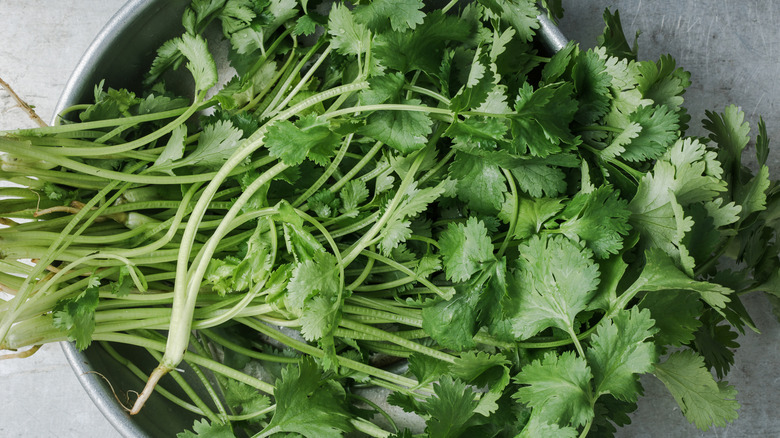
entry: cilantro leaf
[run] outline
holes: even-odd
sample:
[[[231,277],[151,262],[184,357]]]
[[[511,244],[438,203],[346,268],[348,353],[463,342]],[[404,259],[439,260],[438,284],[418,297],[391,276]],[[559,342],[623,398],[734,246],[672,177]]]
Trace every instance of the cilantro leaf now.
[[[419,25],[423,23],[426,14],[422,11],[424,4],[422,0],[376,0],[355,10],[356,19],[375,31],[385,30],[388,21],[393,31],[404,31],[410,29],[414,29]]]
[[[624,147],[625,151],[620,154],[621,158],[630,161],[639,161],[655,159],[663,155],[679,136],[679,116],[664,106],[642,106],[629,115],[629,122],[634,126],[638,126],[642,129]]]
[[[535,30],[539,28],[539,24],[536,17],[540,14],[533,0],[479,0],[493,15],[509,22],[517,32],[518,36],[525,41],[530,41],[535,34]]]
[[[369,48],[371,34],[365,25],[357,22],[353,14],[348,7],[341,3],[334,3],[332,8],[328,16],[328,32],[331,36],[331,44],[334,49],[340,53],[346,55],[359,55],[365,52]]]
[[[669,291],[682,290],[696,292],[707,303],[714,308],[719,309],[724,308],[729,299],[728,295],[734,292],[732,290],[716,283],[695,280],[677,268],[670,257],[658,250],[650,249],[645,252],[646,264],[638,279],[632,284],[631,289],[651,292],[656,291]]]
[[[658,332],[654,334],[654,340],[658,346],[673,346],[678,347],[691,342],[694,338],[694,334],[701,325],[698,317],[703,311],[702,303],[697,294],[689,291],[681,291],[669,290],[662,293],[647,293],[639,303],[639,307],[650,311]]]
[[[592,375],[586,361],[569,351],[558,355],[554,352],[546,352],[542,360],[537,360],[524,367],[513,379],[517,384],[522,385],[512,397],[533,408],[534,414],[544,421],[551,424],[579,426],[585,424],[595,416],[591,403],[591,393],[590,382]]]
[[[573,97],[574,89],[572,83],[557,83],[543,86],[534,90],[527,82],[519,92],[515,105],[515,113],[510,116],[512,136],[515,140],[515,149],[520,152],[528,150],[531,154],[542,157],[561,151],[561,144],[573,144],[575,140],[567,125],[573,120],[578,108],[577,104]]]
[[[432,131],[432,120],[427,113],[419,111],[403,111],[381,110],[373,113],[368,117],[367,124],[359,129],[359,133],[376,139],[405,154],[421,149],[425,146]],[[417,99],[402,99],[399,103],[413,106],[420,105],[421,101]]]
[[[721,427],[736,419],[739,403],[735,400],[736,390],[724,382],[716,382],[711,374],[705,367],[703,358],[688,350],[671,353],[665,362],[654,365],[654,373],[664,384],[676,400],[686,418],[698,428],[705,431],[712,426]]]
[[[625,36],[620,17],[619,11],[615,10],[614,15],[609,9],[605,9],[603,16],[605,24],[603,32],[597,39],[598,46],[604,46],[608,55],[617,57],[621,59],[636,60],[638,55],[637,42],[640,32],[637,31],[634,38],[633,46],[630,46]]]
[[[347,409],[346,395],[343,388],[334,380],[323,379],[323,375],[312,359],[303,359],[299,365],[290,365],[282,370],[281,378],[276,380],[275,389],[276,409],[270,423],[261,433],[266,436],[278,432],[298,433],[307,438],[337,438],[352,429],[349,421],[350,415]]]
[[[94,275],[88,278],[88,285],[83,292],[73,298],[59,301],[56,306],[53,313],[53,320],[54,326],[66,332],[69,340],[75,341],[76,347],[80,350],[85,350],[92,343],[92,337],[95,327],[95,314],[99,301],[99,295],[100,279]]]
[[[436,381],[441,377],[449,373],[450,364],[430,356],[418,353],[413,353],[408,357],[409,370],[415,377],[420,385],[424,385]]]
[[[519,239],[524,239],[540,232],[546,223],[564,209],[564,199],[560,198],[540,198],[518,197],[516,200],[508,196],[498,217],[503,221],[509,223],[514,213],[515,203],[519,202],[519,212],[515,229],[515,237]]]
[[[287,286],[287,293],[285,301],[286,308],[299,314],[303,312],[305,302],[319,294],[326,296],[336,296],[340,287],[340,282],[336,257],[326,251],[316,251],[312,258],[299,263],[294,267],[291,278]]]
[[[276,122],[269,126],[265,138],[265,143],[272,156],[280,158],[286,165],[293,166],[301,164],[306,157],[322,166],[326,166],[342,138],[332,131],[328,119],[313,114],[309,114],[298,119],[295,123],[285,120]]]
[[[703,127],[710,132],[709,138],[718,144],[718,158],[724,168],[730,169],[730,173],[736,174],[740,171],[742,153],[750,140],[750,127],[748,123],[744,121],[745,114],[735,105],[728,105],[722,114],[707,110],[705,112],[705,120],[703,120]]]
[[[724,317],[712,311],[707,311],[700,318],[701,323],[698,329],[694,334],[692,348],[700,354],[704,359],[707,367],[715,370],[716,374],[719,379],[723,378],[729,371],[734,361],[734,349],[737,349],[740,345],[737,341],[738,335],[729,324],[720,324],[724,322]]]
[[[662,55],[658,62],[648,61],[642,61],[638,63],[639,76],[637,76],[638,84],[638,88],[643,97],[653,100],[657,105],[664,105],[676,111],[683,103],[683,99],[682,95],[690,84],[690,73],[685,71],[681,68],[676,68],[676,61],[669,55]]]
[[[635,402],[642,391],[638,381],[638,374],[652,371],[652,366],[658,358],[654,344],[648,340],[656,331],[649,311],[633,307],[629,310],[621,310],[610,320],[598,326],[596,332],[591,338],[591,347],[585,352],[594,377],[594,391],[597,395],[610,394],[622,401]]]
[[[192,431],[186,430],[177,434],[177,438],[234,438],[235,436],[229,424],[222,424],[215,422],[210,422],[205,419],[195,421],[192,428]]]
[[[224,387],[225,401],[239,413],[245,414],[256,413],[269,407],[271,403],[269,398],[255,388],[245,383],[229,378],[220,379]],[[257,417],[252,421],[260,421],[263,417]]]
[[[209,167],[220,167],[235,151],[244,134],[229,121],[219,121],[213,124],[205,126],[199,138],[196,149],[179,161],[170,164],[169,166],[195,165]]]
[[[416,70],[420,70],[434,75],[438,73],[444,51],[450,41],[463,42],[469,39],[473,30],[468,22],[455,16],[446,15],[439,11],[433,11],[426,15],[422,24],[418,25],[412,30],[383,32],[377,35],[371,52],[383,66],[404,73]]]
[[[556,327],[568,333],[572,333],[574,320],[577,314],[586,308],[599,283],[599,269],[592,259],[591,250],[580,248],[570,240],[562,236],[546,237],[534,236],[518,247],[519,256],[515,273],[509,279],[508,294],[503,304],[513,334],[518,340],[526,339],[549,327]]]
[[[462,436],[470,425],[470,420],[476,415],[475,410],[478,404],[473,391],[462,382],[447,375],[433,385],[435,395],[425,400],[421,405],[430,418],[426,422],[426,431],[431,438],[441,438]]]
[[[211,88],[217,83],[218,77],[216,64],[208,48],[206,40],[200,36],[195,36],[185,33],[180,39],[178,39],[176,45],[179,50],[188,60],[187,67],[193,75],[197,92],[203,92]]]
[[[458,152],[449,167],[449,176],[456,181],[456,192],[458,199],[465,202],[468,207],[482,213],[489,213],[498,211],[503,203],[505,194],[508,190],[506,183],[506,179],[499,166],[479,159],[469,154]]]
[[[627,207],[627,202],[619,197],[619,192],[608,186],[602,186],[589,193],[581,192],[574,196],[562,214],[566,221],[561,224],[559,228],[563,234],[570,238],[583,240],[586,246],[592,250],[597,258],[606,258],[611,254],[615,254],[622,248],[624,236],[628,234],[630,228],[628,220],[631,213]]]
[[[448,279],[455,281],[466,281],[475,273],[481,270],[486,262],[494,259],[492,243],[483,222],[471,216],[465,224],[458,224],[450,223],[447,229],[440,236],[439,241],[445,272]]]
[[[576,429],[569,426],[562,427],[556,423],[549,423],[539,420],[540,415],[532,415],[520,434],[514,438],[577,438],[579,434]]]
[[[586,125],[596,122],[608,112],[611,96],[609,90],[612,79],[607,71],[605,62],[592,50],[579,52],[572,69],[572,81],[574,85],[577,100],[580,104],[574,117],[577,122]]]

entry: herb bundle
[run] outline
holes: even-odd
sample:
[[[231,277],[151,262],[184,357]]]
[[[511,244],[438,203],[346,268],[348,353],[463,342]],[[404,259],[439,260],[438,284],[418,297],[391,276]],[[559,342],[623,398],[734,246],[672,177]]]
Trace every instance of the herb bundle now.
[[[702,430],[737,418],[736,390],[722,379],[729,370],[734,330],[755,329],[738,296],[762,289],[777,294],[776,191],[765,164],[769,141],[761,124],[755,146],[760,170],[754,175],[742,162],[750,131],[737,107],[707,114],[708,139],[685,137],[689,121],[682,98],[690,76],[669,57],[643,62],[622,34],[618,15],[607,12],[601,47],[583,51],[573,42],[552,56],[539,50],[534,40],[539,11],[534,1],[494,0],[427,8],[420,0],[322,4],[284,0],[194,0],[183,16],[184,34],[162,45],[140,91],[95,87],[95,103],[70,109],[79,121],[1,134],[2,178],[17,186],[1,189],[0,284],[15,296],[0,306],[0,349],[13,350],[69,339],[82,349],[96,342],[148,383],[132,410],[137,413],[155,387],[174,403],[205,417],[179,436],[298,434],[323,438],[355,431],[371,436],[608,436],[627,421],[642,390],[638,376],[651,372],[666,385],[689,420]],[[420,430],[407,430],[360,392],[366,387],[383,388],[390,404],[420,416]],[[228,62],[236,74],[222,82],[205,36],[216,26],[229,49]],[[139,369],[112,347],[114,342],[145,348],[161,364],[152,372]],[[192,74],[194,94],[176,96],[167,85],[182,65]],[[200,393],[181,377],[182,360],[204,385]],[[189,401],[163,389],[180,385]],[[557,2],[545,3],[552,16],[559,13]]]

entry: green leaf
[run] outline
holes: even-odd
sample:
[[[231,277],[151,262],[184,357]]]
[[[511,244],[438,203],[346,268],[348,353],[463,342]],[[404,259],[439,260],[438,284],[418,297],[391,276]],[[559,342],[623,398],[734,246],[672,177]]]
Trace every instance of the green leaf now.
[[[450,369],[452,375],[464,382],[475,385],[478,387],[488,386],[492,387],[497,384],[502,390],[509,382],[509,370],[507,366],[511,364],[503,354],[489,354],[483,351],[469,351],[461,353],[455,360]]]
[[[579,434],[576,429],[568,426],[562,427],[556,423],[548,423],[538,419],[539,415],[532,415],[530,419],[520,434],[514,438],[577,438]]]
[[[651,341],[647,341],[656,331],[649,311],[633,307],[629,310],[621,310],[610,320],[599,325],[595,333],[591,338],[591,345],[585,353],[594,377],[594,386],[596,395],[610,394],[622,401],[635,402],[642,391],[637,375],[652,371],[652,365],[658,360],[655,346]]]
[[[606,54],[622,59],[636,60],[638,52],[637,41],[641,32],[637,31],[634,38],[633,46],[630,46],[625,36],[620,17],[619,11],[615,10],[614,14],[607,8],[603,15],[605,26],[603,33],[597,39],[597,44],[606,48]]]
[[[256,388],[242,382],[228,378],[222,378],[221,382],[224,388],[225,401],[238,413],[245,414],[255,413],[263,410],[267,408],[271,405],[270,399]],[[262,420],[264,416],[260,416],[253,419],[253,422]]]
[[[359,55],[365,52],[370,45],[371,33],[363,24],[356,22],[355,18],[349,8],[341,3],[334,3],[329,15],[328,24],[328,32],[331,36],[331,46],[338,52],[345,55]]]
[[[705,112],[705,120],[703,120],[703,127],[710,132],[709,136],[718,146],[718,158],[724,168],[731,169],[732,174],[738,172],[741,165],[741,159],[742,153],[750,140],[750,127],[748,122],[744,121],[745,113],[733,104],[726,107],[722,114],[707,110]]]
[[[584,310],[594,294],[599,283],[599,269],[593,261],[591,251],[580,247],[570,240],[562,236],[546,237],[534,236],[518,247],[519,256],[515,273],[509,279],[508,295],[503,304],[513,335],[519,340],[526,339],[549,327],[556,327],[568,333],[572,333],[574,320],[578,313]]]
[[[562,214],[566,221],[561,224],[559,228],[564,235],[575,240],[582,239],[586,247],[592,250],[596,258],[605,258],[612,254],[616,254],[622,249],[624,237],[628,234],[630,227],[628,220],[631,213],[628,209],[626,201],[620,198],[618,191],[609,186],[602,186],[589,193],[579,193],[574,196]]]
[[[729,371],[734,362],[734,351],[741,345],[737,342],[738,334],[731,327],[728,323],[724,323],[724,317],[714,312],[710,311],[705,313],[700,318],[701,323],[694,335],[692,348],[700,354],[704,358],[706,366],[710,369],[714,369],[718,378],[722,379]]]
[[[367,200],[370,194],[366,186],[365,182],[359,179],[354,179],[349,182],[340,190],[339,195],[341,202],[340,210],[344,215],[355,216],[358,214],[358,207]]]
[[[473,348],[476,344],[473,338],[478,329],[476,321],[477,315],[476,306],[479,299],[478,292],[466,286],[456,286],[456,295],[449,300],[442,300],[422,308],[422,328],[431,338],[444,347],[457,351]]]
[[[667,290],[665,291],[646,294],[638,304],[640,308],[649,310],[658,330],[654,335],[655,343],[659,346],[667,346],[679,347],[693,341],[695,332],[702,325],[698,318],[704,309],[698,294],[688,291]]]
[[[75,341],[76,345],[79,350],[85,350],[92,343],[92,335],[96,326],[95,315],[99,301],[99,293],[100,281],[99,277],[91,276],[88,280],[88,285],[84,291],[74,298],[59,301],[56,306],[53,312],[53,322],[54,326],[66,332],[69,340]]]
[[[305,158],[308,158],[321,166],[327,166],[342,138],[332,131],[328,119],[313,114],[309,114],[300,118],[294,123],[286,120],[278,121],[269,126],[265,138],[265,142],[272,156],[279,158],[287,165],[294,166],[301,164]]]
[[[334,306],[330,297],[319,295],[314,297],[305,304],[303,312],[300,318],[301,328],[301,333],[305,339],[310,341],[322,339],[330,334],[335,328],[334,323],[337,323],[338,311],[338,307]]]
[[[357,20],[363,23],[374,31],[384,30],[389,22],[391,28],[395,31],[403,31],[411,29],[415,29],[418,25],[422,24],[426,14],[422,10],[424,4],[422,0],[376,0],[372,2],[356,9],[355,14]]]
[[[585,359],[578,357],[572,352],[568,351],[558,355],[554,352],[546,352],[542,360],[537,360],[525,366],[514,378],[515,383],[522,385],[512,397],[533,408],[533,412],[540,420],[551,424],[570,425],[577,427],[586,423],[594,417],[594,413],[591,403],[592,395],[590,385],[592,374]]]
[[[608,111],[611,98],[609,86],[610,87],[612,79],[607,71],[605,62],[592,50],[580,51],[572,68],[572,80],[579,105],[574,117],[577,122],[587,126],[601,119]]]
[[[705,367],[703,358],[688,349],[671,354],[665,362],[655,365],[654,373],[664,384],[676,400],[686,418],[698,428],[705,431],[712,427],[723,427],[738,417],[739,403],[735,400],[736,390],[724,382],[716,382],[711,374]]]
[[[428,138],[432,131],[432,121],[428,114],[421,111],[382,110],[372,113],[367,120],[367,124],[359,129],[359,133],[375,139],[405,154],[421,149],[426,145]],[[417,99],[402,99],[399,104],[417,106],[422,102]]]
[[[207,125],[203,129],[198,139],[197,148],[180,160],[172,163],[168,164],[168,168],[188,165],[192,165],[208,167],[220,167],[231,157],[236,150],[243,136],[243,132],[233,126],[232,122],[226,120]],[[165,164],[160,164],[159,169],[165,169]]]
[[[751,214],[755,212],[761,211],[766,209],[767,197],[767,193],[771,184],[769,176],[769,167],[765,165],[760,167],[758,173],[751,178],[746,184],[739,186],[734,189],[734,196],[735,200],[741,207],[740,217],[744,220]]]
[[[657,63],[652,61],[643,61],[638,63],[638,67],[639,75],[637,76],[638,88],[644,98],[652,99],[657,105],[664,105],[676,111],[684,102],[682,95],[690,84],[690,73],[685,71],[681,68],[676,68],[676,63],[674,59],[671,55],[662,55]]]
[[[502,206],[504,199],[504,195],[508,190],[505,176],[498,165],[492,164],[466,153],[458,152],[449,167],[449,176],[456,181],[456,192],[458,199],[466,203],[468,207],[482,213],[490,213],[498,211]]]
[[[433,75],[438,73],[446,46],[450,41],[465,42],[473,35],[473,30],[468,22],[460,19],[456,16],[446,15],[439,11],[434,11],[427,14],[422,23],[412,30],[383,32],[376,36],[372,50],[372,54],[384,67],[404,73],[416,70],[421,70]]]
[[[111,292],[118,297],[123,297],[129,295],[134,283],[129,269],[135,269],[124,265],[120,267],[118,278],[117,281],[111,283],[112,288]]]
[[[513,198],[508,197],[503,206],[498,218],[508,224],[514,214],[515,203],[519,201],[519,213],[515,230],[515,237],[522,240],[540,232],[543,228],[545,223],[564,209],[564,199],[560,198],[534,198],[520,197],[516,200]]]
[[[151,168],[152,169],[159,167],[164,169],[172,167],[171,165],[180,159],[184,156],[185,143],[187,135],[187,129],[186,124],[181,124],[174,129],[165,147],[156,160]]]
[[[620,157],[628,161],[639,161],[656,159],[665,153],[668,149],[679,137],[679,116],[664,106],[642,106],[629,115],[629,122],[642,128],[624,147],[625,151],[620,153]]]
[[[537,19],[539,12],[536,6],[536,2],[532,0],[478,0],[483,5],[496,17],[509,22],[517,32],[518,36],[525,41],[530,41],[535,34],[535,30],[539,28],[539,23]]]
[[[511,132],[515,142],[515,150],[522,153],[527,150],[535,156],[544,157],[561,151],[562,144],[574,144],[575,140],[568,126],[573,120],[578,108],[577,102],[573,98],[574,87],[572,83],[565,82],[546,85],[535,90],[526,82],[520,90],[515,105],[515,114],[510,115]]]
[[[318,295],[322,295],[326,297],[333,297],[337,295],[341,287],[336,257],[327,252],[319,251],[314,254],[313,258],[299,263],[294,267],[292,276],[287,286],[288,293],[285,298],[285,305],[287,309],[295,312],[300,315],[303,311],[305,303],[311,298]]]
[[[440,377],[449,374],[450,364],[427,355],[418,353],[412,353],[408,359],[408,364],[409,370],[415,377],[419,385],[424,385],[439,380]]]
[[[347,408],[346,395],[342,387],[333,380],[325,378],[312,359],[303,359],[299,365],[290,365],[282,370],[281,378],[276,380],[274,395],[277,404],[272,420],[261,433],[266,435],[280,432],[297,433],[307,438],[336,438],[353,429],[349,421],[351,416]]]
[[[236,438],[229,424],[222,424],[215,422],[210,422],[205,419],[200,420],[195,420],[191,431],[187,430],[181,432],[176,435],[177,438]]]
[[[714,308],[719,309],[724,308],[729,299],[728,295],[733,293],[732,290],[718,284],[704,281],[697,281],[678,269],[670,258],[661,251],[652,249],[645,252],[647,261],[642,273],[629,289],[652,292],[665,291],[691,291],[699,294],[704,301]]]
[[[431,438],[441,438],[462,436],[469,426],[470,421],[474,415],[478,404],[473,391],[464,383],[449,376],[445,376],[433,385],[435,395],[423,401],[422,406],[430,417],[426,422],[426,431]]]
[[[445,231],[440,236],[439,241],[442,259],[447,279],[460,282],[470,279],[472,275],[483,269],[484,264],[494,259],[492,242],[484,223],[474,217],[470,217],[465,224],[450,223]]]
[[[187,67],[192,74],[195,81],[195,87],[197,92],[203,92],[211,88],[217,83],[218,77],[216,64],[208,48],[208,44],[204,38],[198,35],[185,34],[177,41],[177,48],[188,59]]]

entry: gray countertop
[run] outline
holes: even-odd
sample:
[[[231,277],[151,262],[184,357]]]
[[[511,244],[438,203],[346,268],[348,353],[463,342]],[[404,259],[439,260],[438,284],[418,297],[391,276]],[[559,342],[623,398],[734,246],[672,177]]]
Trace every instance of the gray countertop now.
[[[697,135],[704,133],[697,125],[707,108],[720,111],[731,102],[743,108],[754,132],[759,115],[763,116],[775,148],[769,160],[772,177],[777,179],[780,168],[780,89],[777,72],[780,68],[780,28],[775,24],[780,15],[780,2],[761,0],[663,0],[645,1],[563,0],[567,10],[561,26],[566,35],[590,47],[602,28],[601,16],[605,7],[619,8],[627,34],[632,36],[638,28],[642,33],[639,40],[640,59],[655,59],[666,53],[673,55],[680,66],[691,72],[693,83],[685,97],[692,118],[690,134]],[[50,117],[60,92],[74,66],[100,28],[125,1],[121,0],[0,0],[0,76],[46,119]],[[745,302],[762,334],[748,333],[738,339],[742,346],[737,352],[736,363],[727,379],[739,389],[740,418],[726,428],[701,433],[684,419],[672,398],[654,377],[643,379],[646,395],[640,402],[632,424],[621,431],[620,437],[780,437],[780,375],[780,327],[765,296],[754,295]],[[81,388],[58,345],[48,345],[27,360],[0,361],[0,437],[36,437],[49,436],[90,438],[118,436]],[[0,91],[0,129],[34,126],[16,107],[6,92]]]

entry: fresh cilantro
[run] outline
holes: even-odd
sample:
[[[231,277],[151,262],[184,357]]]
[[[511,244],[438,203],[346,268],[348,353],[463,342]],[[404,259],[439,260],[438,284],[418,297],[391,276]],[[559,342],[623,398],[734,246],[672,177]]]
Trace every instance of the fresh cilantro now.
[[[568,239],[560,237],[544,237],[534,236],[518,248],[520,256],[517,262],[517,268],[514,275],[509,278],[510,287],[503,303],[503,307],[513,335],[518,339],[526,339],[549,327],[555,327],[572,334],[575,316],[586,308],[599,283],[599,271],[593,260],[591,251],[580,247]]]
[[[54,326],[63,331],[66,332],[69,340],[75,341],[76,347],[80,350],[86,349],[92,343],[92,335],[96,325],[95,316],[95,312],[99,303],[99,298],[100,278],[93,275],[88,278],[88,286],[76,297],[58,302],[53,313],[53,320]]]
[[[341,138],[331,130],[329,120],[310,114],[303,117],[294,123],[287,121],[280,121],[269,126],[265,139],[265,143],[272,155],[279,158],[286,164],[292,166],[299,165],[306,157],[322,166],[327,165]]]
[[[688,349],[671,354],[664,362],[654,365],[654,373],[664,384],[676,400],[686,418],[698,428],[705,431],[713,426],[722,427],[736,419],[739,403],[735,400],[736,390],[725,382],[716,382],[711,374],[705,367],[703,358]]]
[[[466,281],[475,273],[482,270],[485,263],[494,259],[492,243],[484,224],[472,216],[465,224],[449,224],[448,228],[440,237],[440,246],[443,253],[443,262],[447,278],[456,281]]]
[[[276,408],[272,419],[260,435],[265,436],[281,432],[296,433],[308,438],[318,438],[339,437],[353,429],[348,421],[349,415],[346,406],[346,394],[337,382],[322,379],[323,375],[312,360],[303,360],[298,366],[290,365],[282,371],[281,378],[276,381],[274,397],[276,401]]]
[[[629,310],[621,310],[612,320],[600,325],[591,339],[591,345],[586,354],[594,379],[594,390],[597,395],[610,394],[619,400],[635,402],[641,390],[638,380],[638,375],[650,372],[657,359],[655,345],[647,339],[655,334],[654,324],[649,311],[634,307]]]
[[[229,424],[223,424],[216,422],[210,422],[204,419],[205,420],[195,420],[191,431],[187,430],[177,434],[177,438],[234,438],[235,436]]]
[[[591,399],[590,381],[592,377],[591,371],[585,359],[578,357],[572,352],[565,352],[559,356],[553,352],[547,352],[541,360],[537,360],[526,366],[513,378],[514,382],[522,386],[517,390],[513,397],[533,408],[536,416],[548,424],[577,427],[586,423],[592,419],[594,415]]]

